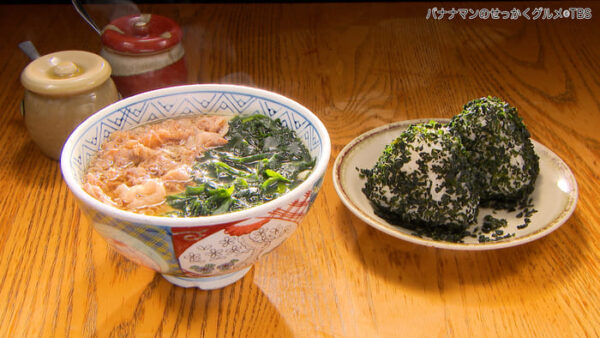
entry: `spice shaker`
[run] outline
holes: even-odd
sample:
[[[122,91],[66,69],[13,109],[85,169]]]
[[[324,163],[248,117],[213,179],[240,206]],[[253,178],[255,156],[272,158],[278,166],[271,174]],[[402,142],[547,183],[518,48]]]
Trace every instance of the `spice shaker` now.
[[[25,67],[21,75],[21,81],[26,90],[24,96],[22,110],[26,127],[33,140],[40,148],[44,154],[53,159],[59,160],[64,143],[72,131],[85,119],[102,108],[118,100],[119,96],[115,84],[110,78],[111,68],[108,62],[96,54],[84,51],[71,50],[52,53],[38,58]]]
[[[185,84],[187,80],[187,73],[182,42],[182,29],[172,20],[163,16],[152,14],[141,14],[122,17],[113,21],[103,29],[101,38],[103,46],[100,54],[112,65],[112,77],[120,93],[124,97],[151,90],[171,86]]]

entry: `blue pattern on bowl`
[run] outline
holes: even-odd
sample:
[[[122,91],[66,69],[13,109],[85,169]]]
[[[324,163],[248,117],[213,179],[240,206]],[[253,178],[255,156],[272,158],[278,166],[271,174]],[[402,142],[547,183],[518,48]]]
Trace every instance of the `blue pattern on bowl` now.
[[[196,90],[198,91],[181,92],[150,98],[141,98],[116,111],[110,113],[104,118],[89,126],[75,142],[71,159],[76,178],[80,180],[88,163],[104,142],[116,130],[126,130],[141,124],[155,121],[174,116],[181,116],[197,114],[229,114],[258,113],[281,120],[284,126],[295,131],[300,139],[304,142],[312,156],[318,156],[321,152],[322,141],[314,126],[299,112],[289,106],[280,104],[266,97],[251,95],[242,92],[230,91],[225,92],[208,90]]]

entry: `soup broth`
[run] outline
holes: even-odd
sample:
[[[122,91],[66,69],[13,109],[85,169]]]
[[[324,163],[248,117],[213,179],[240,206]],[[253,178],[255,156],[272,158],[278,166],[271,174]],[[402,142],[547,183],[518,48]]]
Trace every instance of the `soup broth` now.
[[[143,214],[182,217],[212,215],[245,209],[274,199],[292,189],[306,178],[314,166],[314,160],[294,132],[284,127],[279,120],[272,120],[259,114],[237,116],[233,118],[206,115],[167,120],[113,133],[89,165],[85,175],[84,188],[90,195],[103,202],[125,210]]]

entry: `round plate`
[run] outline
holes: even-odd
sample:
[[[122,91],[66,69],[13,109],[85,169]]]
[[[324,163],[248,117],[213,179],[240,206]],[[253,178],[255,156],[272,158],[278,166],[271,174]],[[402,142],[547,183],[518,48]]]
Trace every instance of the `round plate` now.
[[[359,218],[375,228],[395,237],[414,243],[433,247],[458,250],[485,250],[509,247],[531,242],[548,234],[562,225],[570,216],[575,208],[578,195],[578,187],[573,174],[566,164],[555,154],[543,145],[533,140],[534,149],[539,157],[540,171],[532,197],[533,207],[537,211],[530,216],[531,221],[527,227],[520,229],[516,227],[524,223],[523,217],[517,217],[519,210],[511,212],[480,207],[477,223],[467,229],[472,230],[476,227],[481,227],[484,216],[492,214],[496,218],[505,218],[509,224],[503,229],[504,234],[514,234],[514,236],[502,240],[480,243],[478,238],[468,237],[463,238],[464,243],[452,243],[414,235],[412,230],[391,224],[374,214],[373,207],[361,190],[366,182],[359,175],[357,168],[369,169],[374,166],[386,146],[390,143],[412,124],[435,120],[442,123],[447,123],[449,119],[422,119],[397,122],[374,129],[361,135],[346,145],[336,159],[333,168],[333,179],[335,188],[342,202]],[[485,234],[491,238],[490,234]]]

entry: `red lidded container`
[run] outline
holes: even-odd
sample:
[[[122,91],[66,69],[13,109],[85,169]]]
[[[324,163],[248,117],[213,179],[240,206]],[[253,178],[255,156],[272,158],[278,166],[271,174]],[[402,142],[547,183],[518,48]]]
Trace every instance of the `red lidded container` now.
[[[142,14],[122,17],[113,21],[104,28],[101,38],[103,46],[100,54],[112,65],[112,77],[120,93],[124,97],[155,89],[177,85],[186,84],[187,74],[182,43],[182,32],[180,27],[172,20],[166,17],[152,14]]]

